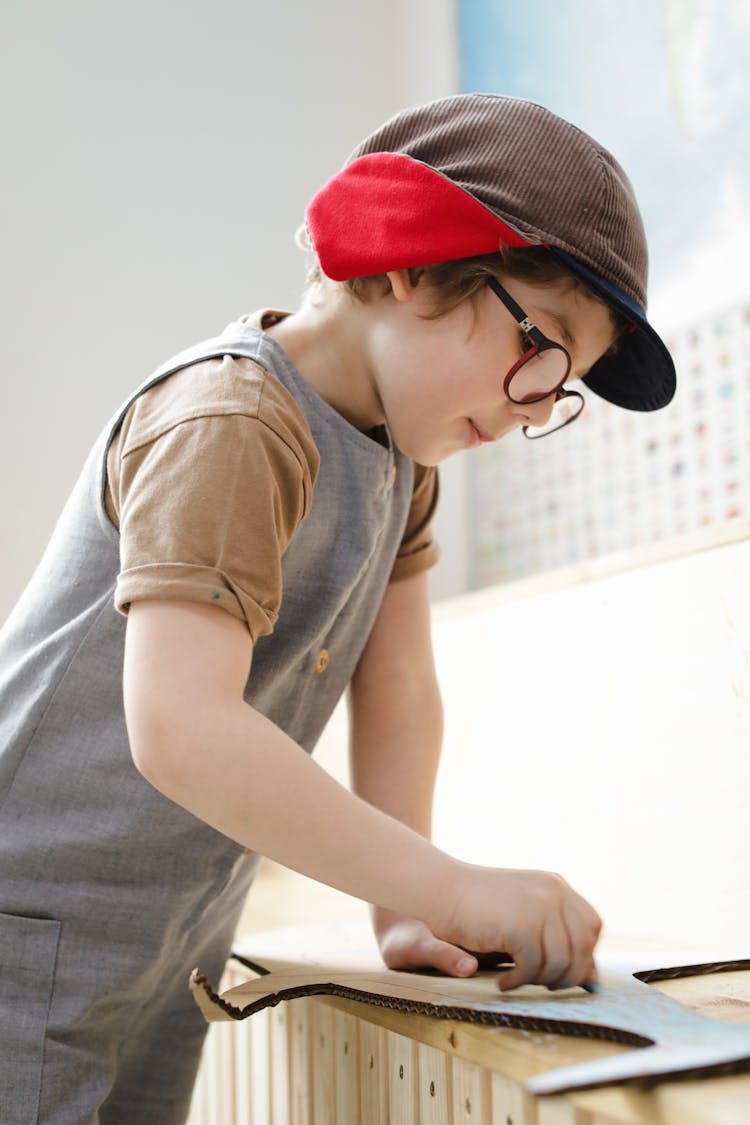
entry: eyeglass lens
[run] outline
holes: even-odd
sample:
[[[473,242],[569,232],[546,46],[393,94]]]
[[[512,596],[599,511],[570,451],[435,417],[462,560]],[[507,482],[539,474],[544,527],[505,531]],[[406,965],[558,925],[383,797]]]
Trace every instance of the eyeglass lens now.
[[[544,436],[564,426],[577,417],[583,408],[583,399],[577,393],[564,396],[555,402],[549,417],[544,423],[538,426],[529,426],[524,428],[524,435],[529,438],[535,438]]]
[[[508,384],[507,394],[515,403],[525,403],[537,401],[547,396],[563,384],[567,376],[569,368],[568,355],[559,347],[548,347],[521,361]]]

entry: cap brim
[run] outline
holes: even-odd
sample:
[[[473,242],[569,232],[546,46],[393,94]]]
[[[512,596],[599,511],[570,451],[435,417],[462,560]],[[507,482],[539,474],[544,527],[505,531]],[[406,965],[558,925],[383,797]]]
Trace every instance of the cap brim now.
[[[633,325],[634,331],[627,333],[619,340],[616,353],[602,357],[583,378],[583,383],[599,396],[623,408],[642,411],[653,411],[666,406],[673,398],[676,386],[676,376],[673,360],[664,343],[648,322],[644,311],[631,296],[593,271],[579,260],[566,252],[551,245],[550,251],[591,290],[608,305],[616,309]]]

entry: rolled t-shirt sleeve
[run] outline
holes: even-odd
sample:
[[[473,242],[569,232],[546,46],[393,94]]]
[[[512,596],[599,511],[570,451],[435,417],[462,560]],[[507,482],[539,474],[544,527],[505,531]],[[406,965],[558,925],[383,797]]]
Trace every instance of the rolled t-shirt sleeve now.
[[[303,421],[276,399],[265,418],[260,396],[255,411],[232,413],[232,402],[186,411],[163,409],[165,390],[160,392],[161,411],[141,409],[141,417],[128,417],[121,437],[108,456],[108,512],[120,531],[121,568],[115,592],[115,606],[124,614],[135,600],[169,598],[215,604],[245,622],[254,640],[273,631],[282,597],[281,559],[301,519],[308,513],[318,455]]]
[[[391,581],[396,581],[418,573],[432,567],[440,559],[440,550],[432,535],[432,521],[438,500],[438,473],[435,467],[425,467],[414,463],[414,482],[411,506],[403,538],[391,574]]]

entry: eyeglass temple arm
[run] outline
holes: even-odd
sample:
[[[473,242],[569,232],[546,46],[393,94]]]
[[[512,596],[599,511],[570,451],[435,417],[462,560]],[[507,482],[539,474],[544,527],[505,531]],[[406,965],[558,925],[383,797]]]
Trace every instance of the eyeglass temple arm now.
[[[512,297],[500,284],[495,278],[488,276],[487,283],[525,332],[535,337],[537,334],[543,338],[543,335]]]

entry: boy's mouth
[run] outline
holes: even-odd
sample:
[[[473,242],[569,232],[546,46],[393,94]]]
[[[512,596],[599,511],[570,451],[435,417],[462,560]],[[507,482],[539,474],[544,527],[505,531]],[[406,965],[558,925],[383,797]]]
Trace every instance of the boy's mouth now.
[[[493,442],[497,439],[492,435],[483,430],[472,418],[468,419],[470,427],[476,437],[476,441],[471,444],[483,444]]]

